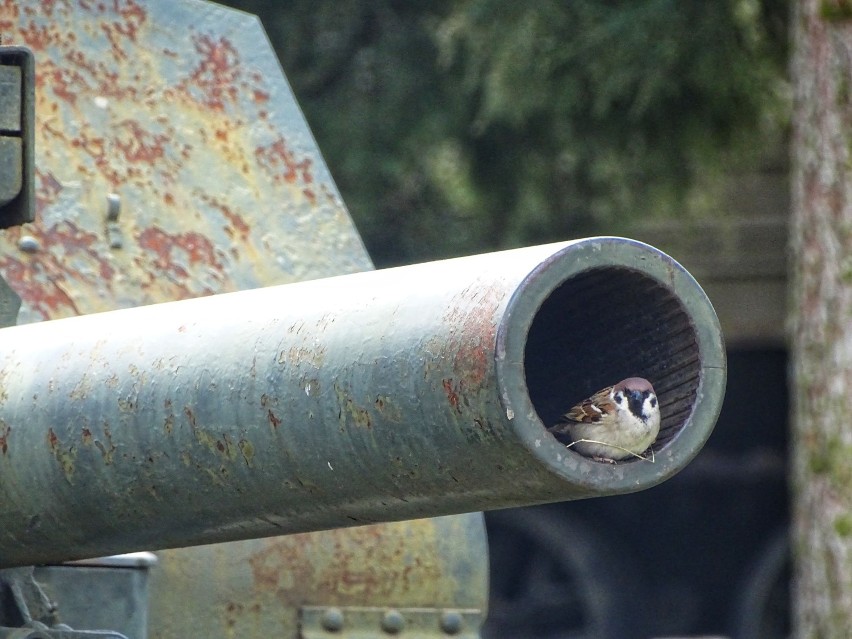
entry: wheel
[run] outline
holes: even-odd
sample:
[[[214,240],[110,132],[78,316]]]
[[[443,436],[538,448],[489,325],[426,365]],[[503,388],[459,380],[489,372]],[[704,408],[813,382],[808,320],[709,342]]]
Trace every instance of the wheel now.
[[[486,513],[491,569],[490,611],[482,635],[488,639],[535,637],[539,639],[598,639],[642,637],[643,609],[637,576],[621,549],[609,540],[600,528],[557,512],[534,508]]]
[[[791,602],[790,591],[791,569],[789,536],[787,530],[783,529],[775,533],[765,545],[746,573],[745,578],[739,589],[738,604],[734,616],[731,635],[736,639],[785,639],[791,636]]]

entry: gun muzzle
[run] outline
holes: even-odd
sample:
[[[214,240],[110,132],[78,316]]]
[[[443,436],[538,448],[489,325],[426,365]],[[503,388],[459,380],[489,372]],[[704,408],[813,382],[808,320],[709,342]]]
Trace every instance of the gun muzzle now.
[[[184,546],[622,493],[650,487],[673,475],[695,456],[713,429],[724,394],[725,358],[718,320],[704,292],[677,262],[647,245],[619,238],[593,238],[2,329],[0,339],[0,566],[53,562],[136,550]],[[628,376],[646,376],[657,389],[663,420],[652,460],[633,459],[613,465],[587,459],[562,445],[546,431],[572,404],[598,389]]]

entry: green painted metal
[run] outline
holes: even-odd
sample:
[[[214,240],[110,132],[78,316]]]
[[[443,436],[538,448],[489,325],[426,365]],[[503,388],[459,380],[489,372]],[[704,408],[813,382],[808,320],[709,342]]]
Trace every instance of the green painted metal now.
[[[207,545],[158,552],[160,566],[151,573],[149,616],[149,639],[165,639],[191,636],[218,639],[237,637],[300,637],[300,609],[318,605],[348,609],[352,607],[466,609],[486,610],[488,605],[488,554],[482,513],[457,515]],[[187,614],[188,600],[192,609],[204,614]]]
[[[39,563],[156,547],[174,547],[620,493],[649,487],[676,473],[696,454],[714,426],[723,394],[725,363],[718,321],[700,287],[675,261],[645,244],[618,238],[595,238],[2,329],[0,336],[0,555],[5,565]],[[639,460],[612,466],[584,458],[560,445],[544,428],[563,410],[595,388],[630,374],[648,376],[658,391],[664,420],[653,463]]]
[[[37,164],[37,221],[0,233],[0,271],[24,300],[20,321],[31,322],[368,270],[373,268],[260,24],[256,17],[198,0],[119,0],[107,3],[45,3],[40,0],[0,1],[4,41],[25,44],[35,51],[42,81],[35,86]],[[486,608],[488,595],[486,538],[482,515],[477,513],[159,551],[160,565],[151,572],[149,637],[297,636],[296,607],[308,602],[359,605],[429,606]],[[56,592],[61,614],[79,628],[124,604],[118,599],[77,605],[63,592]],[[12,291],[0,292],[0,322],[14,325],[20,301]],[[89,566],[62,568],[80,574],[70,583],[87,583]],[[103,609],[90,616],[93,605]]]
[[[24,46],[0,46],[0,229],[33,221],[35,209],[34,185],[35,93],[35,65],[33,53]]]

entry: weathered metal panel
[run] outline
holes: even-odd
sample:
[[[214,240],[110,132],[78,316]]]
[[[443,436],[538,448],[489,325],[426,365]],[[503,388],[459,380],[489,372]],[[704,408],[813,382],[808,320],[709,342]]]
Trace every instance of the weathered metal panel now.
[[[0,4],[0,28],[6,41],[32,46],[38,60],[37,222],[0,234],[0,272],[26,300],[21,322],[35,321],[370,269],[371,265],[259,24],[253,17],[201,2],[58,2],[3,0]],[[487,556],[482,515],[472,514],[159,552],[162,564],[152,572],[150,623],[152,637],[171,637],[296,636],[294,607],[298,601],[484,607],[487,601]],[[114,193],[120,197],[120,215],[111,221],[108,199]]]
[[[298,610],[305,605],[352,606],[455,608],[486,610],[488,597],[488,563],[484,524],[479,513],[329,531],[319,534],[302,534],[161,552],[162,568],[152,573],[152,589],[149,627],[151,639],[170,639],[176,637],[298,637]],[[207,614],[186,615],[186,601]]]
[[[27,322],[277,284],[368,269],[370,263],[257,18],[206,2],[165,0],[93,2],[64,0],[1,0],[0,29],[5,43],[28,45],[36,56],[36,179],[37,221],[0,234],[0,273],[22,297],[21,321]],[[122,209],[114,230],[120,232],[121,248],[113,246],[107,230],[107,195],[118,194]]]

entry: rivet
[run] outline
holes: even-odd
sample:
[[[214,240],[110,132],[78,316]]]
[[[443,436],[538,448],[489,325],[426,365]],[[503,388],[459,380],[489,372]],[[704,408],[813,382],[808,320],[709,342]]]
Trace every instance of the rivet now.
[[[40,250],[40,244],[38,240],[34,237],[29,235],[24,235],[20,237],[18,244],[18,248],[22,251],[28,253],[34,253]]]
[[[123,248],[123,240],[121,230],[118,224],[119,217],[121,213],[121,199],[119,195],[114,193],[109,193],[106,197],[107,201],[106,228],[108,242],[110,249],[119,249]]]
[[[323,612],[321,619],[321,625],[326,631],[335,632],[342,630],[344,622],[343,612],[338,608],[329,608]]]
[[[108,222],[117,222],[121,212],[121,199],[119,195],[115,193],[108,193],[106,197],[107,201],[107,209],[106,218]]]
[[[457,634],[462,630],[463,622],[462,615],[456,611],[445,611],[442,615],[440,621],[441,630],[446,634],[451,635]]]
[[[405,621],[403,616],[398,610],[388,610],[384,615],[382,619],[381,626],[382,630],[389,634],[397,634],[403,630],[405,625]]]

